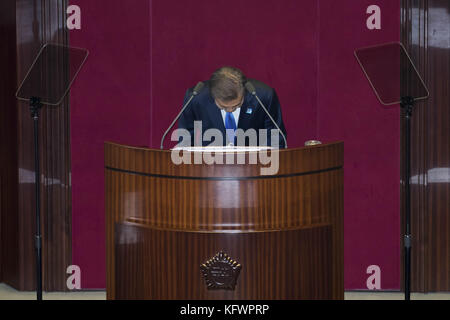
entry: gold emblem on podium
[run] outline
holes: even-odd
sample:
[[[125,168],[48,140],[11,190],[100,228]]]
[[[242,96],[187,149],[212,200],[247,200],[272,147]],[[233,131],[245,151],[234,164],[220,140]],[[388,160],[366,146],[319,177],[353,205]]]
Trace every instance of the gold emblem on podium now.
[[[242,266],[235,261],[230,258],[227,254],[221,251],[212,258],[200,266],[200,269],[205,280],[206,284],[208,290],[234,290],[236,285],[237,280]]]

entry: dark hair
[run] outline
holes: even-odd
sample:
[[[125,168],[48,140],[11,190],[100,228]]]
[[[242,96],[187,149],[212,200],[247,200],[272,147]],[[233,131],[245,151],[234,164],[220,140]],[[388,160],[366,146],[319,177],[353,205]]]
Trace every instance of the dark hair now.
[[[244,94],[245,90],[244,86],[247,80],[246,77],[241,70],[237,69],[237,68],[225,66],[215,71],[212,75],[210,79],[210,88],[212,97],[221,101],[226,102],[230,101],[235,100]]]

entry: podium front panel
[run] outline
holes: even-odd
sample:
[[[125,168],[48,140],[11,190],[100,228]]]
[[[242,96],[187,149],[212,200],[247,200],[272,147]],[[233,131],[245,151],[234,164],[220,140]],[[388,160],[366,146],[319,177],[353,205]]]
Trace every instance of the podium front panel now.
[[[259,165],[173,165],[169,151],[136,148],[107,143],[105,149],[106,216],[107,226],[107,299],[343,299],[343,144],[339,143],[279,151],[279,173],[271,176],[260,175]],[[226,264],[219,267],[211,265],[211,277],[217,279],[205,281],[201,266],[222,251],[241,268],[233,290],[224,288],[207,288],[218,279],[233,279]]]

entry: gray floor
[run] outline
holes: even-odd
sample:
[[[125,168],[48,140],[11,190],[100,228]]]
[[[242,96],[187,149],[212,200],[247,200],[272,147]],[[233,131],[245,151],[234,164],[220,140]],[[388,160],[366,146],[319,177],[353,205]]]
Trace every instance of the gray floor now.
[[[45,300],[106,300],[106,295],[105,291],[80,291],[82,292],[60,293],[62,292],[52,293],[44,293],[43,298]],[[345,300],[403,300],[404,296],[403,293],[397,292],[345,292]],[[20,292],[12,288],[5,284],[0,284],[0,300],[33,300],[37,298],[35,292]],[[412,293],[412,300],[450,300],[450,293],[428,293],[430,294]]]
[[[43,293],[43,299],[46,300],[106,300],[106,291],[82,291],[80,292],[73,292],[67,293],[61,292]],[[36,292],[20,292],[5,284],[1,282],[0,287],[0,300],[36,300]]]

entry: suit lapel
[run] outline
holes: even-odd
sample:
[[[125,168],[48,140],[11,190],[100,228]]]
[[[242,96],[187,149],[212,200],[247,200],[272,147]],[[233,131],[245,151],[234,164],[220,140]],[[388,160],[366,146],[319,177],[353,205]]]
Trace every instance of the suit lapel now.
[[[243,106],[241,107],[240,116],[239,114],[238,128],[242,129],[245,131],[249,129],[250,127],[250,122],[252,118],[255,111],[255,109],[253,106],[249,106],[249,98],[247,94]]]

